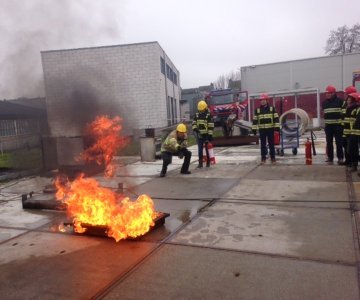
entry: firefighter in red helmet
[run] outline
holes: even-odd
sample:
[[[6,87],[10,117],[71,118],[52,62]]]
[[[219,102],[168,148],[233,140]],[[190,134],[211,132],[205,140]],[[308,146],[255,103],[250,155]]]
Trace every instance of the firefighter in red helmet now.
[[[267,94],[262,94],[259,99],[260,99],[260,107],[256,109],[254,113],[252,129],[255,135],[258,129],[260,135],[261,153],[261,164],[266,162],[267,149],[267,145],[266,140],[267,140],[269,147],[271,160],[272,164],[276,162],[275,158],[274,135],[274,131],[280,131],[279,117],[274,107],[269,105],[268,101],[269,97]]]
[[[342,124],[343,128],[342,143],[345,159],[345,161],[339,163],[347,166],[351,166],[351,163],[349,157],[348,147],[349,137],[349,132],[348,134],[349,129],[347,127],[349,126],[348,122],[350,117],[349,118],[348,103],[348,99],[350,94],[358,92],[354,86],[349,86],[345,88],[344,93],[344,100],[341,113],[342,115]],[[346,117],[349,119],[345,120],[345,118]]]
[[[356,171],[358,165],[359,153],[359,145],[358,145],[360,138],[360,94],[356,93],[352,93],[348,95],[348,99],[353,97],[353,101],[357,101],[358,105],[358,107],[354,112],[354,117],[355,119],[351,129],[351,136],[354,138],[350,141],[350,145],[348,145],[349,150],[349,154],[351,161],[352,159],[351,164],[349,167],[351,171]],[[359,172],[358,175],[360,175]]]
[[[358,108],[358,101],[359,101],[357,93],[351,93],[345,97],[347,97],[347,107],[345,115],[343,121],[343,132],[346,137],[346,160],[348,167],[350,171],[357,171],[359,151],[357,131],[353,129],[356,120]]]
[[[326,140],[327,158],[326,162],[333,165],[334,155],[333,140],[335,137],[336,148],[336,152],[339,164],[343,164],[344,155],[342,145],[342,130],[343,132],[341,116],[343,100],[338,97],[334,86],[330,85],[326,87],[326,98],[322,105],[323,110],[324,114]]]

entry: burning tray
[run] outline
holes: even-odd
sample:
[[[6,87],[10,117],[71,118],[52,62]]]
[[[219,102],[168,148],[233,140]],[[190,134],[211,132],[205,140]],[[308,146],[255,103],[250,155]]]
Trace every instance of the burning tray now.
[[[108,237],[107,234],[108,227],[104,225],[96,225],[86,224],[82,223],[81,226],[82,227],[87,230],[83,233],[76,233],[82,235],[84,234],[87,235],[104,237]],[[157,214],[156,218],[153,220],[154,224],[147,233],[161,226],[165,223],[165,218],[169,217],[171,215],[168,213],[160,212],[156,212]],[[126,238],[129,239],[133,239],[131,238]],[[69,224],[72,225],[74,224]]]

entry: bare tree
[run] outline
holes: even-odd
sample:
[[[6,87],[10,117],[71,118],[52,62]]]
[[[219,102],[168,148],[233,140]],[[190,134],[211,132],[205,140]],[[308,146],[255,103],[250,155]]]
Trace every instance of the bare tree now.
[[[332,55],[351,53],[358,52],[360,51],[360,24],[358,23],[353,26],[354,27],[349,28],[345,25],[338,28],[336,30],[332,30],[326,44],[325,51],[327,54]]]
[[[217,89],[224,89],[226,88],[228,83],[225,75],[223,74],[224,75],[220,75],[214,83],[214,88]]]
[[[225,75],[224,74],[220,75],[214,83],[214,87],[217,89],[224,89],[229,87],[229,81],[231,80],[233,81],[240,80],[241,76],[241,74],[239,71],[237,72],[232,71]]]

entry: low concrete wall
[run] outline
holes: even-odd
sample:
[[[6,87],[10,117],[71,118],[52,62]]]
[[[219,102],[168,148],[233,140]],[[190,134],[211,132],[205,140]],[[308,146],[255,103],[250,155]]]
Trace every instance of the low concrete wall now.
[[[19,136],[0,137],[0,150],[1,152],[21,149],[30,148],[36,147],[41,145],[41,137],[38,135],[17,135]]]

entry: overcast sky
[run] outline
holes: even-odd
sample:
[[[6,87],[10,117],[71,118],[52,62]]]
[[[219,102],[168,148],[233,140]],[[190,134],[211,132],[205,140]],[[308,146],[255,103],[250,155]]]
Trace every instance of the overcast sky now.
[[[40,51],[49,50],[158,41],[179,71],[182,89],[211,84],[220,75],[239,70],[240,66],[245,66],[320,56],[325,56],[324,49],[330,31],[343,25],[352,26],[360,21],[360,0],[303,0],[299,1],[281,0],[224,0],[220,1],[210,0],[58,0],[0,0],[0,58],[2,69],[0,75],[0,99],[7,98],[44,96],[40,55]]]

